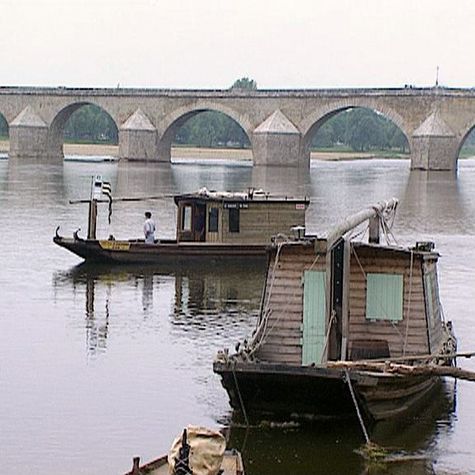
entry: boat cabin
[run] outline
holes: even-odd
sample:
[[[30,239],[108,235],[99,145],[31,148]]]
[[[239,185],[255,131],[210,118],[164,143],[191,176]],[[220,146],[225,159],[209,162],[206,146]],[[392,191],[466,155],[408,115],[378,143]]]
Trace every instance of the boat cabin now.
[[[329,360],[358,360],[378,358],[393,358],[407,355],[436,354],[443,341],[443,324],[438,294],[437,271],[438,254],[434,252],[431,243],[418,243],[413,249],[350,241],[341,239],[327,252],[327,240],[311,238],[304,240],[280,244],[272,249],[266,288],[264,311],[260,318],[266,320],[259,337],[260,343],[255,355],[259,360],[276,363],[299,365],[321,364]]]
[[[331,360],[356,360],[438,353],[447,338],[439,298],[437,271],[438,253],[434,251],[433,243],[419,242],[413,248],[379,243],[380,231],[386,225],[372,207],[367,212],[356,216],[356,224],[365,223],[364,217],[369,217],[369,242],[349,238],[354,225],[347,221],[330,231],[326,237],[307,237],[275,243],[271,249],[260,319],[249,351],[261,361],[297,365],[323,364]]]
[[[202,242],[232,244],[270,244],[270,237],[280,233],[288,235],[292,226],[305,226],[305,212],[309,204],[309,200],[274,196],[261,191],[251,190],[241,193],[219,192],[210,191],[205,188],[196,193],[178,195],[174,197],[175,202],[178,207],[176,236],[177,242]]]

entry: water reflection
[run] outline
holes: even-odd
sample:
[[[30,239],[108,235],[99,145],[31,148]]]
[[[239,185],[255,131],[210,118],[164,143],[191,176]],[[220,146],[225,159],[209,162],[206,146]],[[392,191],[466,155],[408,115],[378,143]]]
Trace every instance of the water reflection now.
[[[398,227],[403,229],[404,234],[421,233],[434,235],[441,232],[450,233],[465,233],[471,227],[468,210],[465,205],[463,196],[460,189],[456,174],[452,172],[431,172],[414,170],[409,175],[405,191],[401,199],[401,205],[398,214]],[[416,213],[425,218],[419,223],[414,222],[413,217]]]
[[[355,449],[364,445],[364,437],[356,419],[324,421],[296,427],[274,426],[270,424],[257,427],[246,428],[242,426],[233,426],[230,430],[229,446],[239,449],[242,453],[248,475],[256,475],[269,473],[286,475],[292,473],[307,474],[311,473],[369,475],[383,474],[394,475],[426,475],[435,473],[434,468],[438,456],[434,441],[434,433],[438,431],[442,420],[449,427],[454,421],[454,389],[452,384],[441,384],[435,392],[418,413],[394,420],[378,423],[369,429],[370,439],[386,451],[393,461],[385,464],[379,461],[369,462]]]
[[[173,193],[176,187],[173,169],[170,163],[162,163],[156,164],[140,163],[136,164],[126,161],[119,161],[117,168],[117,173],[116,186],[113,192],[118,196],[143,196],[149,193]]]
[[[288,168],[290,167],[276,167],[254,166],[252,169],[251,179],[252,187],[258,189],[262,189],[272,194],[299,197],[307,195],[310,182],[310,176],[307,170]]]
[[[52,164],[50,163],[40,164],[31,159],[25,159],[13,158],[8,160],[7,173],[7,188],[10,195],[20,201],[26,199],[32,202],[39,199],[50,201],[56,199],[64,195],[63,164]],[[41,167],[41,172],[38,174],[38,167]]]
[[[217,335],[224,337],[234,332],[241,333],[243,325],[247,328],[254,322],[260,302],[265,273],[263,266],[258,264],[238,262],[228,267],[204,263],[198,266],[116,266],[81,264],[65,272],[56,272],[53,277],[56,298],[60,298],[61,293],[72,291],[76,295],[84,292],[85,320],[87,351],[91,354],[106,351],[110,319],[115,318],[124,318],[124,311],[139,313],[145,318],[153,316],[155,298],[161,307],[166,306],[160,287],[163,278],[174,281],[174,293],[170,302],[170,321],[177,331],[186,333],[189,338],[197,338],[203,336],[203,332],[210,337]],[[142,296],[140,308],[117,308],[114,301],[121,299],[122,293],[138,288]]]
[[[107,342],[109,323],[109,297],[106,298],[104,307],[104,311],[102,315],[98,312],[97,317],[95,310],[95,281],[91,279],[86,281],[86,341],[88,352],[94,354],[99,351],[105,351]]]

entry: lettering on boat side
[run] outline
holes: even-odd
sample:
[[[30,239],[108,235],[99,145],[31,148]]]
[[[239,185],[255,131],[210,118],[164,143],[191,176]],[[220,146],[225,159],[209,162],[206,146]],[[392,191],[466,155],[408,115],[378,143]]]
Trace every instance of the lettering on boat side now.
[[[102,248],[108,250],[124,251],[128,251],[130,248],[130,243],[110,240],[100,240],[99,243],[101,247]]]
[[[246,209],[249,207],[248,203],[224,203],[223,207],[225,208],[223,209]]]

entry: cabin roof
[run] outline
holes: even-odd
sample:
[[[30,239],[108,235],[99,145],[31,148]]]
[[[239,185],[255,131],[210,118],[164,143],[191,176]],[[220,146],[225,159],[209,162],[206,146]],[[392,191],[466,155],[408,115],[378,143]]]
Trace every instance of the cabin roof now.
[[[359,249],[373,250],[377,251],[380,250],[388,253],[397,254],[402,254],[409,255],[411,254],[419,256],[437,258],[439,257],[439,253],[433,250],[429,250],[420,244],[427,244],[425,243],[416,243],[416,245],[412,247],[399,246],[393,245],[388,245],[369,243],[365,242],[353,241],[352,244],[354,248]]]
[[[262,190],[250,190],[242,192],[235,192],[208,190],[207,188],[203,188],[195,192],[182,194],[174,196],[174,200],[177,206],[179,202],[184,201],[211,202],[251,202],[262,203],[266,202],[270,203],[283,202],[289,202],[309,204],[310,200],[306,197],[302,198],[298,198],[286,196],[273,195]]]
[[[380,252],[396,255],[401,254],[409,256],[412,254],[416,256],[420,256],[426,259],[437,259],[440,255],[439,253],[431,248],[432,243],[418,242],[412,247],[370,243],[359,241],[351,241],[352,246],[357,250]],[[326,239],[313,236],[307,236],[302,239],[274,243],[272,246],[275,250],[279,246],[289,249],[289,248],[298,249],[299,247],[302,249],[308,249],[309,246],[313,246],[316,252],[320,252],[326,250]]]

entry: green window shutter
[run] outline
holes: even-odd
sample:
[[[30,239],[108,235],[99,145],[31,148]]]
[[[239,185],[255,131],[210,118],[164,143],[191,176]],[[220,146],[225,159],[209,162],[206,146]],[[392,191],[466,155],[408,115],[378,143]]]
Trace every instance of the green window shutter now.
[[[400,321],[403,317],[403,274],[398,274],[367,273],[366,312],[366,318],[370,319]]]
[[[302,359],[302,364],[307,365],[313,363],[320,363],[322,358],[324,348],[325,336],[325,272],[319,271],[304,271],[304,301]]]

